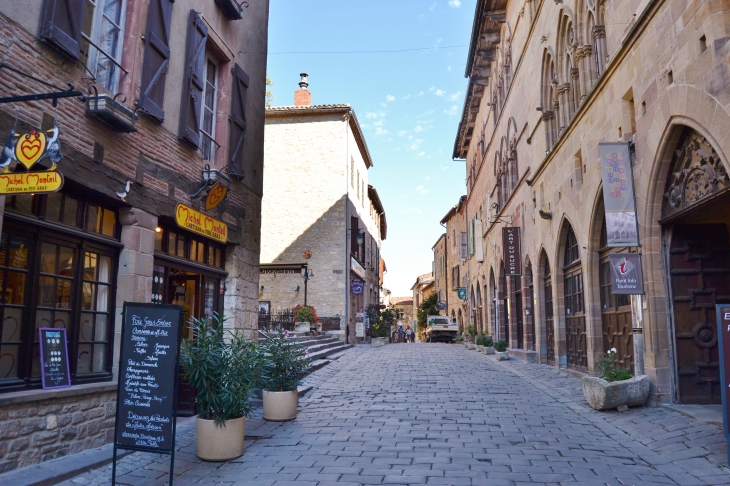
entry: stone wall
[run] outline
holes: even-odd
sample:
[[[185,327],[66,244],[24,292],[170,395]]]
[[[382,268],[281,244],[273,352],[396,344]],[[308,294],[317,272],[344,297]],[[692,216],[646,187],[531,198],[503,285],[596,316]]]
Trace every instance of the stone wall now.
[[[36,401],[5,404],[6,398],[0,398],[0,473],[27,466],[104,445],[113,441],[116,406],[116,383],[93,387],[106,390],[62,397],[55,397]]]

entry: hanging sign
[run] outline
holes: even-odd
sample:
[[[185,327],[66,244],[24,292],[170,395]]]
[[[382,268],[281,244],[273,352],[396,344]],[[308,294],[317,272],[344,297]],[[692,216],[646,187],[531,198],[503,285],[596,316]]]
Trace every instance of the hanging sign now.
[[[54,127],[46,132],[33,130],[26,134],[16,134],[14,127],[9,134],[6,145],[0,152],[0,195],[47,193],[57,192],[62,188],[64,181],[62,174],[56,170],[57,164],[62,158],[58,126],[54,123]],[[48,171],[38,172],[14,172],[21,165],[28,171],[37,163],[47,159],[52,165]]]
[[[720,372],[721,396],[724,422],[723,431],[728,447],[728,457],[730,460],[730,418],[728,414],[728,408],[730,405],[730,305],[724,304],[717,304],[716,309],[717,330]]]
[[[52,389],[70,387],[71,383],[66,336],[66,330],[63,328],[39,328],[39,334],[40,354],[42,378],[42,385],[43,389]]]
[[[176,224],[180,227],[222,243],[226,243],[228,229],[226,223],[222,222],[183,204],[178,204],[176,210]]]
[[[467,300],[467,294],[466,287],[458,287],[457,290],[457,295],[460,300],[465,301]]]
[[[356,322],[356,332],[355,336],[360,338],[364,337],[364,323],[362,322]]]
[[[611,274],[612,294],[635,295],[644,295],[642,262],[640,253],[611,253],[609,257],[610,270]]]
[[[206,211],[210,211],[222,203],[226,198],[228,192],[228,188],[221,183],[216,183],[209,191],[206,199],[205,204]]]
[[[61,173],[57,171],[49,171],[45,172],[20,172],[16,173],[0,174],[0,195],[28,194],[47,193],[57,192],[63,187],[64,179]]]
[[[503,227],[502,232],[503,258],[506,276],[517,276],[521,275],[521,260],[520,237],[520,227]]]
[[[364,283],[362,280],[358,279],[353,279],[351,282],[351,293],[354,295],[360,295],[363,293],[364,287]]]
[[[599,150],[601,161],[604,203],[607,234],[607,247],[639,246],[633,180],[629,147],[629,142],[612,142],[610,143],[599,143]]]

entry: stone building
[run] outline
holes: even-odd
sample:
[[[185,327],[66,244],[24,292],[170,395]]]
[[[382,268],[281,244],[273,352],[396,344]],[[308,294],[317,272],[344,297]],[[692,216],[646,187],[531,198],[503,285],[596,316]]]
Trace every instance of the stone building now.
[[[259,286],[259,301],[262,308],[275,313],[304,303],[303,267],[307,269],[307,304],[314,306],[329,332],[350,330],[350,339],[354,342],[357,321],[362,322],[362,313],[371,305],[379,306],[380,294],[381,246],[387,231],[385,213],[376,189],[368,183],[368,170],[374,166],[354,110],[348,105],[312,105],[306,74],[302,74],[300,89],[295,92],[294,105],[266,109],[264,197],[262,211],[261,272]]]
[[[457,322],[462,332],[469,323],[467,300],[462,300],[458,294],[458,287],[466,288],[467,277],[466,273],[467,263],[467,239],[465,213],[466,209],[466,196],[462,196],[459,200],[458,204],[451,208],[447,214],[442,218],[440,224],[446,228],[446,255],[445,262],[447,279],[446,290],[446,315]]]
[[[723,2],[670,0],[582,2],[478,0],[465,75],[469,80],[453,155],[466,161],[467,185],[466,215],[469,238],[468,280],[470,307],[485,310],[477,315],[478,325],[507,340],[514,353],[553,366],[592,373],[597,360],[610,348],[617,348],[621,365],[632,368],[635,364],[630,297],[612,294],[608,257],[614,252],[639,252],[643,258],[645,294],[642,300],[644,370],[653,382],[652,401],[674,401],[682,403],[720,403],[715,304],[726,303],[730,288],[727,175],[730,146],[730,36],[730,7]],[[606,228],[599,142],[628,142],[625,172],[634,179],[640,247],[611,248]],[[502,232],[504,227],[519,228],[522,255],[519,276],[506,276]]]
[[[397,316],[396,330],[401,325],[404,329],[409,325],[413,326],[413,322],[415,318],[413,312],[413,297],[392,297],[390,301],[391,306],[396,310]]]
[[[446,256],[447,250],[447,236],[444,232],[438,239],[432,249],[434,256],[432,264],[434,279],[434,290],[438,296],[438,300],[437,304],[440,308],[439,315],[447,315],[448,284],[449,285],[446,268],[447,268],[447,260]]]
[[[411,288],[412,294],[413,292],[412,305],[413,309],[412,314],[414,320],[417,320],[417,309],[421,303],[435,292],[434,279],[435,281],[432,271],[418,276],[414,284]]]
[[[60,91],[70,86],[87,96],[85,103],[77,96],[61,99],[17,102],[0,105],[0,136],[12,142],[12,133],[31,134],[18,140],[21,152],[31,160],[39,149],[21,144],[46,136],[49,157],[54,154],[59,140],[63,156],[57,166],[65,181],[60,192],[19,193],[0,198],[2,315],[0,339],[0,473],[111,442],[113,434],[123,302],[182,304],[184,318],[210,316],[215,310],[229,315],[231,329],[255,332],[263,165],[264,110],[268,15],[268,1],[251,3],[243,14],[229,1],[153,0],[143,2],[123,0],[89,1],[0,2],[0,91],[5,96],[22,96]],[[37,328],[65,328],[72,387],[42,390]],[[181,382],[179,413],[194,414],[194,391]],[[205,179],[220,181],[214,196],[227,189],[227,203],[206,211],[212,190]],[[40,161],[32,171],[48,171],[50,163]],[[13,177],[24,177],[25,168],[18,164]],[[184,323],[181,335],[189,337],[190,328]],[[202,222],[194,225],[184,214]]]

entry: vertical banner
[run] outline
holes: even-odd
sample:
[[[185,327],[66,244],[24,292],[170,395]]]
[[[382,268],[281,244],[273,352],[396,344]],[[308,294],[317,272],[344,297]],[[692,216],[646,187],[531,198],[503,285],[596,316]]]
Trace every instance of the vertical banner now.
[[[601,161],[604,203],[607,233],[607,247],[639,246],[633,180],[629,147],[629,142],[610,142],[608,143],[599,143],[599,150]]]
[[[721,393],[723,416],[723,433],[726,439],[728,446],[728,459],[730,464],[730,418],[728,415],[728,409],[730,401],[730,305],[724,304],[718,304],[716,307],[718,346],[720,362],[721,388]]]
[[[517,276],[521,275],[521,259],[520,236],[520,227],[503,227],[502,230],[503,257],[506,276]]]

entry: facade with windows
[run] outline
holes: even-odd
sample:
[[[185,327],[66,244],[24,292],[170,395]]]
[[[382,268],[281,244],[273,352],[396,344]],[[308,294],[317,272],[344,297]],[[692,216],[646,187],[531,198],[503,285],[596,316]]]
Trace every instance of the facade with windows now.
[[[266,175],[262,213],[262,235],[259,300],[262,309],[271,313],[281,312],[301,304],[307,303],[315,308],[323,324],[323,330],[355,343],[356,322],[360,321],[369,306],[379,306],[381,281],[381,248],[387,232],[385,212],[376,189],[368,183],[368,172],[374,166],[354,110],[348,105],[313,105],[305,76],[294,96],[295,105],[266,109],[265,165]],[[308,272],[307,286],[304,285],[303,268]]]
[[[57,165],[65,180],[60,192],[0,197],[0,439],[0,473],[111,442],[113,432],[123,302],[182,304],[184,310],[183,337],[189,336],[188,319],[220,312],[230,317],[231,328],[252,335],[257,327],[255,288],[258,282],[260,207],[262,193],[264,104],[268,15],[268,1],[249,5],[239,20],[216,5],[225,2],[100,0],[45,0],[41,2],[3,2],[0,8],[0,28],[11,39],[0,47],[4,64],[0,71],[0,91],[16,96],[46,93],[71,84],[88,99],[39,100],[0,105],[0,135],[5,140],[13,129],[19,134],[58,127],[63,157]],[[72,387],[53,390],[42,390],[38,328],[65,328]],[[194,232],[177,224],[178,203],[227,225],[226,241]],[[224,205],[206,211],[205,177],[227,184],[228,197]],[[180,382],[179,414],[194,414],[194,391]],[[115,109],[104,118],[93,108],[103,101]]]
[[[447,271],[448,264],[447,257],[447,235],[443,233],[432,248],[434,258],[432,264],[432,272],[434,276],[434,287],[437,294],[437,305],[444,308],[439,311],[439,315],[447,315],[447,302],[448,296],[447,294],[449,286]]]
[[[466,207],[466,196],[462,196],[459,201],[441,220],[440,224],[446,228],[445,236],[446,240],[445,245],[447,279],[446,290],[446,313],[452,321],[458,324],[462,333],[468,323],[468,304],[467,299],[461,299],[458,294],[459,287],[466,288],[467,276],[466,272],[467,268],[466,264],[468,255],[465,213]]]
[[[617,252],[641,252],[646,290],[643,301],[644,366],[653,383],[651,400],[698,404],[721,403],[714,305],[727,302],[730,278],[727,183],[730,118],[728,63],[728,8],[706,0],[689,4],[673,0],[653,0],[641,3],[614,2],[478,0],[466,71],[468,88],[455,143],[454,157],[466,161],[467,186],[466,213],[469,253],[467,286],[471,309],[485,309],[481,323],[492,335],[508,341],[512,353],[550,365],[593,374],[596,362],[611,348],[616,348],[621,366],[634,370],[631,298],[612,294],[608,255]],[[641,247],[608,248],[598,143],[629,141]],[[520,275],[507,275],[503,258],[503,227],[520,227],[522,258]]]

